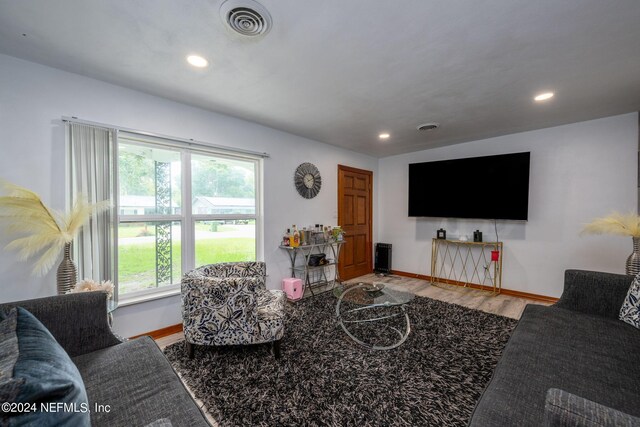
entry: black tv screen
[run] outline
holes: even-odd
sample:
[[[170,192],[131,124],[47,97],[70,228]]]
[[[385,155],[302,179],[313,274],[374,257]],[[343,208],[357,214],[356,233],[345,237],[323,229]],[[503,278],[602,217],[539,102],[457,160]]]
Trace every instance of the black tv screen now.
[[[433,217],[487,219],[528,220],[530,152],[518,153],[409,164],[409,206],[408,213],[410,217]]]

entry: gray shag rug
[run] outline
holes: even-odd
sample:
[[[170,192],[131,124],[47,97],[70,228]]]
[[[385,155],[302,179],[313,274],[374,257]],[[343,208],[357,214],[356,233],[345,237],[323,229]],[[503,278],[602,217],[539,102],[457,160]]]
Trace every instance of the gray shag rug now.
[[[477,401],[488,382],[515,325],[516,320],[418,296],[406,306],[411,319],[411,334],[400,347],[387,351],[369,350],[354,343],[335,322],[335,297],[328,292],[288,306],[285,338],[282,342],[282,358],[274,359],[269,345],[212,348],[196,347],[194,360],[188,359],[182,341],[167,347],[164,352],[172,364],[217,422],[223,426],[465,426]],[[366,323],[364,336],[374,339],[376,328]]]

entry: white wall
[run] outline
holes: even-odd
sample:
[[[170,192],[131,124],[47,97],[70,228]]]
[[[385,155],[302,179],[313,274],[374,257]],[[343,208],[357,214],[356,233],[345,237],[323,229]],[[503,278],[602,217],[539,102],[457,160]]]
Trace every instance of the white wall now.
[[[265,228],[264,255],[269,274],[268,287],[278,287],[280,279],[289,276],[287,254],[277,248],[284,230],[292,224],[305,225],[318,223],[333,224],[337,223],[337,164],[343,164],[373,171],[377,177],[377,159],[231,117],[211,112],[4,55],[0,55],[0,172],[0,177],[33,190],[56,209],[64,207],[64,128],[60,116],[74,116],[87,120],[269,153],[271,157],[264,161],[264,224]],[[180,323],[179,296],[119,308],[114,315],[114,329],[125,337]],[[28,299],[55,294],[55,271],[43,278],[29,276],[29,264],[16,261],[15,253],[7,252],[0,257],[0,302]],[[322,174],[323,186],[318,196],[311,200],[302,199],[293,187],[293,174],[297,165],[306,161],[314,163]],[[374,237],[378,231],[374,224]]]
[[[393,268],[398,270],[429,275],[431,238],[442,225],[451,235],[469,233],[478,227],[487,236],[492,235],[492,223],[487,221],[422,219],[407,218],[407,163],[523,151],[532,151],[530,202],[530,220],[526,223],[499,221],[500,238],[505,241],[504,288],[559,297],[565,268],[585,268],[622,273],[625,259],[631,249],[630,239],[607,236],[578,236],[582,224],[611,210],[630,211],[637,206],[637,161],[638,127],[636,113],[385,158],[380,160],[247,122],[0,54],[0,177],[36,191],[55,208],[62,208],[64,203],[64,128],[59,117],[67,116],[270,153],[264,164],[265,204],[265,232],[264,257],[268,265],[269,287],[277,287],[281,278],[289,275],[287,256],[277,248],[283,229],[292,224],[336,223],[337,197],[337,163],[374,171],[374,240],[393,243]],[[179,296],[117,309],[114,329],[125,337],[179,323]],[[39,279],[29,276],[29,264],[17,262],[14,253],[4,252],[0,258],[0,303],[55,294],[55,272]],[[323,177],[323,189],[315,199],[303,200],[294,190],[292,180],[294,168],[306,160],[318,165]]]
[[[591,121],[460,144],[381,159],[379,163],[378,221],[381,225],[379,236],[381,241],[393,244],[393,270],[430,275],[431,241],[439,227],[447,229],[447,236],[472,235],[473,230],[480,229],[487,241],[494,240],[493,221],[411,218],[407,216],[407,188],[408,164],[421,162],[527,151],[531,151],[529,222],[498,221],[499,237],[504,243],[503,288],[557,297],[561,294],[564,269],[577,268],[623,273],[625,260],[631,251],[631,239],[612,236],[579,236],[583,224],[612,211],[633,212],[637,205],[638,116],[634,113]],[[493,190],[491,183],[483,183],[479,174],[479,186],[492,197],[509,197]],[[435,182],[425,186],[425,197],[429,197],[429,185],[439,185]]]

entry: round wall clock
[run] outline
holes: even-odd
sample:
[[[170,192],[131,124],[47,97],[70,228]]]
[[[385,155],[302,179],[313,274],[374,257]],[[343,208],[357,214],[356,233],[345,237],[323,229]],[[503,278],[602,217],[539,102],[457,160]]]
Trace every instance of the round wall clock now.
[[[310,163],[303,163],[297,167],[294,176],[294,184],[299,194],[308,199],[314,198],[319,193],[322,182],[319,171],[316,166]]]

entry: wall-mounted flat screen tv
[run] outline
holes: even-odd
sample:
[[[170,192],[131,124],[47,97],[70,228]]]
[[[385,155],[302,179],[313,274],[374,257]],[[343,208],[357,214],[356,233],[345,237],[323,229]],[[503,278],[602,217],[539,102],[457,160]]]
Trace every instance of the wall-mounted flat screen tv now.
[[[459,159],[409,164],[409,198],[408,216],[413,217],[431,217],[518,220],[528,220],[530,152],[518,153]]]

